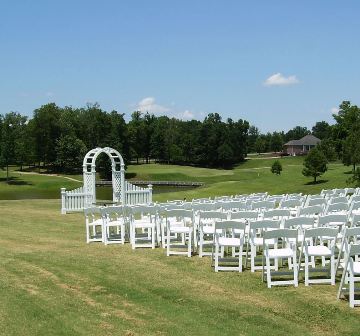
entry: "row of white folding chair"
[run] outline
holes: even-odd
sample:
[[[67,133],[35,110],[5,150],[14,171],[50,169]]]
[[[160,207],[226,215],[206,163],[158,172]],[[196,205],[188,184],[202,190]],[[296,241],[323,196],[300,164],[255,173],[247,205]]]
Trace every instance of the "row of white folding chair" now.
[[[279,229],[280,225],[280,221],[268,220],[259,220],[250,223],[249,228],[249,239],[250,251],[251,271],[260,270],[264,270],[264,263],[260,266],[256,265],[257,255],[257,251],[259,247],[263,247],[266,261],[266,271],[268,282],[268,286],[279,284],[293,284],[297,287],[297,272],[296,251],[298,239],[298,228],[291,230],[291,236],[280,236],[290,229]],[[334,246],[337,235],[337,229],[329,228],[318,228],[314,229],[306,229],[303,234],[302,246],[298,249],[304,253],[305,261],[305,284],[307,285],[312,282],[329,282],[334,283],[335,258],[334,253]],[[330,279],[324,279],[312,281],[309,276],[309,258],[313,259],[316,257],[329,257],[331,261],[330,270],[331,275]],[[293,260],[288,263],[294,274],[294,280],[278,283],[276,282],[272,283],[270,277],[271,270],[278,271],[278,259],[284,259],[284,258]],[[295,227],[299,224],[305,224],[311,225],[311,218],[302,218],[302,223],[298,220],[292,219],[288,219],[288,226]],[[278,248],[278,239],[274,238],[275,233],[269,233],[274,230],[281,235],[277,238],[286,238],[285,243],[285,247]],[[270,265],[269,259],[275,259],[274,265]],[[317,241],[321,244],[316,246],[316,238],[321,238]],[[328,244],[326,247],[324,244],[325,237]],[[270,249],[279,250],[268,253]],[[243,253],[239,253],[238,255],[239,259]],[[219,233],[215,230],[215,236]]]
[[[110,207],[93,207],[84,209],[86,232],[86,243],[95,242],[102,242],[106,245],[111,244],[124,244],[125,240],[125,228],[126,222],[124,214],[124,207],[120,206],[114,206]]]

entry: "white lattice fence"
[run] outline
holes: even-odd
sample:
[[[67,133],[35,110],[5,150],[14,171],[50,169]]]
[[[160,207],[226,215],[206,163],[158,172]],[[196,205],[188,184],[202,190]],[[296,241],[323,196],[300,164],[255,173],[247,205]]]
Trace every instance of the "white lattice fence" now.
[[[61,198],[62,202],[61,211],[62,214],[66,214],[68,212],[82,211],[84,209],[92,205],[93,199],[92,195],[93,194],[84,192],[84,187],[80,187],[78,188],[67,192],[65,188],[61,188]]]

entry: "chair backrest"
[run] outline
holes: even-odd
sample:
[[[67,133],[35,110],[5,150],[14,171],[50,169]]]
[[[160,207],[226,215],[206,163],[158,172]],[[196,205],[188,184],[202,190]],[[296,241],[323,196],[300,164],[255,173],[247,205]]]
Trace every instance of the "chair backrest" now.
[[[330,204],[341,203],[348,203],[348,198],[345,196],[336,196],[338,197],[333,197],[329,199]]]
[[[328,215],[325,215],[319,216],[318,221],[318,225],[319,227],[326,226],[339,226],[346,225],[348,221],[348,216],[345,214],[332,214]]]
[[[84,215],[87,216],[101,215],[101,209],[98,207],[92,207],[88,208],[85,208],[84,211]]]
[[[280,227],[280,221],[276,220],[256,220],[258,221],[254,221],[250,222],[250,231],[252,231],[260,229],[276,229]]]
[[[271,218],[278,219],[286,217],[290,217],[290,211],[286,209],[274,209],[272,210],[264,211],[263,214],[263,218],[266,219],[266,218],[271,219]]]
[[[345,188],[345,195],[350,195],[355,194],[356,190],[356,188],[348,187],[350,188]]]
[[[343,233],[343,237],[347,239],[351,238],[355,238],[355,241],[357,241],[360,236],[360,227],[352,227],[350,228],[346,228]]]
[[[306,216],[317,215],[322,214],[323,210],[323,206],[319,205],[315,205],[313,206],[303,207],[298,209],[298,213],[297,216]]]
[[[360,214],[353,214],[351,218],[350,219],[351,227],[355,227],[359,226],[360,228]]]
[[[215,232],[217,232],[220,230],[236,230],[234,229],[245,231],[246,225],[247,224],[242,222],[230,220],[226,220],[224,221],[216,221],[215,224]]]
[[[275,201],[254,201],[251,206],[252,210],[260,210],[271,209],[275,208]]]
[[[228,209],[229,210],[233,210],[238,211],[243,210],[247,210],[248,208],[246,204],[246,202],[242,201],[232,201],[227,203]]]
[[[332,189],[327,189],[329,190],[323,189],[320,194],[327,197],[328,196],[334,195],[334,190]]]
[[[289,194],[286,194],[286,199],[302,199],[303,197],[302,193],[293,193]]]
[[[213,210],[218,206],[213,202],[209,202],[207,203],[193,203],[192,205],[192,209],[195,211],[209,211]]]
[[[327,205],[327,203],[328,203],[326,199],[322,198],[312,198],[314,199],[309,199],[308,204],[307,202],[307,206],[322,205]]]
[[[246,220],[253,219],[257,219],[259,215],[260,214],[256,211],[240,211],[236,212],[231,212],[230,214],[230,218],[231,220],[242,219]]]
[[[113,216],[120,217],[124,216],[124,207],[122,206],[111,206],[107,207],[103,207],[101,208],[101,212],[103,216],[108,216],[112,217]]]
[[[278,239],[282,238],[291,239],[296,239],[297,241],[298,235],[298,230],[294,229],[276,229],[272,230],[266,231],[263,233],[263,237],[264,241],[270,239]]]
[[[356,201],[352,202],[350,206],[349,211],[351,214],[354,211],[360,210],[360,201]]]
[[[348,203],[337,203],[333,204],[328,204],[326,208],[325,209],[325,213],[337,212],[344,211],[349,211],[349,207]]]
[[[336,196],[345,196],[347,191],[346,188],[341,188],[343,189],[336,188],[338,189],[334,189],[333,191],[333,195]]]
[[[300,229],[310,228],[314,227],[315,222],[313,217],[295,217],[293,218],[289,218],[284,220],[284,228],[302,228]]]
[[[202,219],[217,219],[226,220],[227,218],[227,213],[222,212],[218,211],[200,211],[199,214],[200,221]]]
[[[351,257],[352,257],[356,256],[360,254],[360,244],[351,244],[350,247],[348,256]]]
[[[290,208],[294,208],[302,206],[303,203],[302,202],[300,199],[286,199],[288,200],[284,200],[280,203],[279,208],[283,208],[287,209]]]
[[[285,195],[268,195],[266,200],[269,201],[275,201],[275,203],[279,203],[283,200],[285,199]]]
[[[338,233],[338,228],[322,227],[320,228],[316,228],[306,229],[304,233],[304,238],[315,238],[319,237],[319,238],[323,237],[332,238],[336,238]]]
[[[360,195],[353,194],[350,198],[349,201],[352,203],[356,203],[360,202]]]
[[[171,217],[182,218],[190,218],[192,221],[193,217],[193,211],[189,210],[179,209],[169,209],[164,212],[166,213],[164,213],[167,218]]]

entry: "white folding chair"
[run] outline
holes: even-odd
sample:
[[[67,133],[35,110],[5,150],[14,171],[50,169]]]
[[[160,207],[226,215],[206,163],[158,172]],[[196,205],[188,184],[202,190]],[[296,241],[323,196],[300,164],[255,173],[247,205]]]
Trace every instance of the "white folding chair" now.
[[[335,244],[338,232],[338,228],[321,227],[323,228],[317,228],[309,229],[305,230],[303,240],[300,249],[299,266],[300,268],[302,255],[304,256],[305,261],[304,265],[305,271],[305,286],[307,286],[311,283],[330,283],[335,286]],[[330,258],[330,278],[323,278],[311,279],[309,275],[310,271],[317,272],[329,272],[329,270],[324,268],[320,269],[315,267],[312,264],[312,269],[310,270],[309,263],[309,258],[312,257],[316,258],[319,257]],[[324,243],[324,239],[326,239],[327,247]]]
[[[228,220],[228,214],[223,212],[217,211],[199,211],[199,237],[198,241],[199,255],[200,258],[204,256],[209,256],[213,253],[210,251],[205,251],[205,247],[211,247],[213,244],[213,239],[214,239],[213,235],[215,231],[215,222],[221,220]]]
[[[166,234],[166,242],[167,256],[174,255],[186,255],[191,258],[192,248],[192,237],[194,225],[193,223],[194,219],[192,210],[186,210],[177,209],[173,210],[165,210]]]
[[[344,269],[341,280],[338,292],[337,298],[340,299],[347,291],[349,295],[349,303],[351,308],[355,308],[355,305],[360,305],[360,300],[355,298],[355,292],[360,293],[360,288],[355,286],[355,282],[360,282],[360,262],[355,260],[356,257],[359,257],[360,253],[360,244],[352,244],[349,246],[349,250],[346,256],[346,260],[344,265]],[[348,283],[348,290],[345,286],[346,279]]]
[[[134,249],[139,247],[155,249],[156,232],[157,208],[153,206],[134,206],[129,209],[130,213],[130,241],[133,250]]]
[[[121,206],[112,206],[108,207],[101,208],[101,212],[103,219],[103,228],[104,232],[103,236],[105,245],[112,244],[125,244],[125,223],[124,208]]]
[[[264,231],[263,236],[263,252],[264,256],[263,261],[263,280],[264,278],[264,272],[266,275],[268,289],[269,288],[274,285],[291,285],[298,286],[298,281],[297,252],[297,241],[298,233],[297,229],[275,229],[277,230]],[[272,271],[271,262],[270,264],[271,259],[277,260],[288,259],[292,259],[292,266],[293,270],[292,272],[286,271]],[[293,273],[293,280],[272,280],[272,275],[289,275]],[[290,243],[289,239],[294,240]],[[264,258],[266,263],[264,264]]]
[[[257,270],[262,270],[262,265],[258,266],[255,262],[260,259],[257,256],[257,250],[263,246],[263,237],[262,235],[264,230],[279,229],[280,225],[280,221],[272,220],[258,220],[256,221],[250,222],[249,229],[249,239],[248,239],[250,246],[250,252],[251,272],[255,272]],[[277,260],[275,260],[275,269],[277,269]],[[248,252],[248,246],[247,248],[247,254]]]
[[[345,228],[340,244],[336,244],[336,247],[338,251],[338,253],[336,265],[336,272],[338,271],[340,267],[343,268],[344,266],[344,259],[341,257],[344,255],[348,252],[347,248],[353,243],[358,244],[360,241],[359,242],[360,236],[360,227],[352,227],[348,228]]]
[[[85,220],[86,232],[86,241],[87,243],[94,242],[103,242],[104,240],[104,236],[103,238],[104,233],[103,228],[103,219],[101,213],[100,208],[94,207],[90,207],[92,208],[88,208],[84,209]]]
[[[214,245],[213,250],[215,247],[214,259],[215,257],[215,272],[222,271],[235,271],[242,272],[242,253],[237,253],[236,257],[233,252],[232,252],[231,256],[226,256],[225,258],[224,252],[225,248],[230,248],[234,250],[238,249],[239,251],[243,250],[244,241],[245,237],[245,231],[246,223],[241,222],[237,221],[226,220],[224,221],[219,221],[215,222]],[[226,266],[218,265],[221,263],[226,263]],[[229,264],[237,263],[237,266],[230,265]],[[235,229],[237,233],[235,235]],[[237,232],[242,232],[240,234]]]

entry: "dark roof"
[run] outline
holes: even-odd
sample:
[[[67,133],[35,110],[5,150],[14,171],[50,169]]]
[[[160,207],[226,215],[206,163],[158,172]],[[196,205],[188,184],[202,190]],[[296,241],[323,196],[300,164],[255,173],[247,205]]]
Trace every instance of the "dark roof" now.
[[[292,140],[286,143],[285,146],[293,146],[298,145],[300,146],[305,145],[309,145],[314,146],[321,142],[321,140],[314,136],[310,134],[311,135],[307,135],[302,138],[298,140]]]

